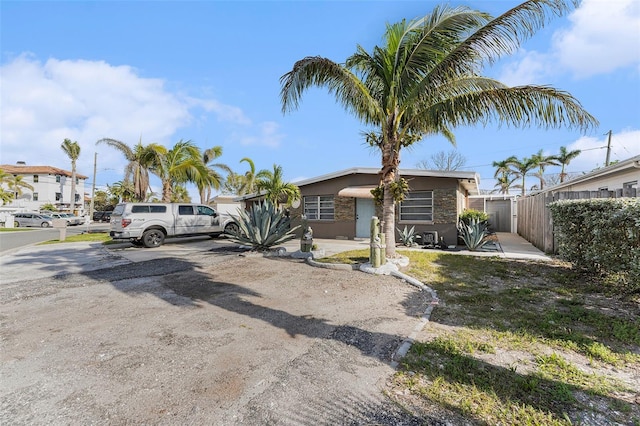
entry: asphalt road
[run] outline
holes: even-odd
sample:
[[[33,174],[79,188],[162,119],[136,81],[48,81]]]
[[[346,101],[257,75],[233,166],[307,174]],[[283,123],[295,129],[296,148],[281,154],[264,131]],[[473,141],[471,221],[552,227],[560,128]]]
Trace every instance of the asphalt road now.
[[[10,251],[33,244],[54,239],[59,239],[60,233],[60,229],[48,228],[19,228],[20,230],[9,232],[4,232],[0,233],[0,253],[4,253]],[[66,228],[66,236],[77,235],[87,231],[87,225],[79,225]],[[91,231],[108,230],[109,224],[96,223],[88,226]]]

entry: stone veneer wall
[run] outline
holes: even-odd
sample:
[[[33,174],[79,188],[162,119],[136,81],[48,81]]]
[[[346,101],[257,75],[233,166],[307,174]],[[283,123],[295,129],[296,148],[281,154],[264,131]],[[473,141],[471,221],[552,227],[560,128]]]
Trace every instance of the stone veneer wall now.
[[[455,224],[457,221],[457,194],[455,188],[449,189],[436,189],[433,191],[434,203],[434,224]]]
[[[346,197],[334,196],[334,215],[335,221],[351,221],[355,220],[355,207],[356,205],[355,200],[357,199],[350,197]]]

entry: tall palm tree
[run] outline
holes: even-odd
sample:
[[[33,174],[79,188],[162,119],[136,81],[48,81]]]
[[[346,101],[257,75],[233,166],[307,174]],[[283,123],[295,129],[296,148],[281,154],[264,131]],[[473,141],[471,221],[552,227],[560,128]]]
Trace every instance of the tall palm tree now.
[[[71,169],[72,173],[71,180],[71,194],[70,209],[72,213],[75,213],[76,207],[75,193],[76,183],[76,162],[79,157],[81,150],[80,146],[77,141],[73,141],[73,142],[69,139],[65,138],[61,146],[62,149],[65,153],[71,160]]]
[[[534,175],[539,178],[540,184],[538,189],[543,190],[545,181],[544,178],[544,171],[546,166],[553,165],[559,165],[556,161],[556,156],[544,155],[543,151],[542,149],[532,156],[532,158],[536,163],[537,168],[538,166],[538,172]]]
[[[202,160],[202,155],[199,148],[190,141],[186,141],[180,140],[170,149],[163,155],[158,156],[150,171],[154,174],[159,177],[162,183],[162,202],[171,202],[174,184],[183,184],[187,182],[192,182],[198,184],[211,184],[210,177],[210,171]]]
[[[180,184],[174,184],[172,188],[172,197],[170,201],[173,202],[187,203],[191,202],[191,198],[187,189],[184,185]]]
[[[255,163],[248,157],[245,157],[240,160],[241,163],[245,162],[249,165],[249,169],[243,176],[243,182],[238,195],[243,195],[250,194],[254,193],[258,191],[257,184],[258,180],[263,178],[267,178],[270,172],[268,170],[264,169],[256,173]]]
[[[259,191],[265,191],[265,197],[273,203],[276,207],[280,206],[284,201],[284,205],[289,205],[294,201],[300,199],[301,194],[299,188],[294,184],[284,181],[282,167],[275,164],[273,166],[273,171],[265,170],[261,171],[261,177],[256,181],[256,186]]]
[[[232,172],[227,165],[221,163],[209,164],[212,161],[218,158],[222,155],[222,146],[215,146],[202,152],[202,162],[209,170],[209,174],[203,180],[199,180],[195,183],[198,188],[202,205],[203,204],[208,204],[210,200],[212,187],[218,191],[224,179],[221,176],[214,168],[218,168],[228,173]]]
[[[517,179],[518,178],[522,179],[521,184],[515,187],[521,188],[521,194],[524,196],[526,192],[526,186],[525,184],[526,178],[531,170],[538,166],[537,160],[532,157],[524,157],[521,161],[514,156],[509,158],[509,164],[513,173]]]
[[[564,182],[567,175],[565,172],[565,166],[568,166],[571,161],[581,154],[581,150],[568,151],[565,146],[561,146],[559,154],[555,156],[555,158],[561,166],[560,183]]]
[[[528,86],[509,87],[498,81],[482,76],[483,66],[517,50],[523,40],[531,36],[545,23],[548,14],[562,15],[570,9],[570,0],[529,0],[496,18],[466,7],[437,6],[431,13],[420,19],[387,25],[383,46],[375,46],[370,54],[361,47],[342,64],[320,57],[307,57],[296,62],[292,70],[281,77],[281,95],[282,109],[285,113],[296,109],[304,92],[313,86],[326,87],[346,109],[367,125],[372,126],[382,135],[381,152],[381,183],[383,187],[383,226],[386,237],[386,252],[390,257],[395,256],[395,201],[390,188],[397,183],[401,149],[427,136],[439,134],[454,142],[453,128],[460,125],[485,124],[490,121],[522,126],[537,125],[545,128],[567,126],[585,130],[597,125],[597,120],[582,108],[579,102],[568,93],[548,86]]]
[[[120,141],[108,138],[104,138],[96,142],[96,144],[103,143],[116,149],[122,153],[128,162],[125,168],[124,182],[132,182],[133,188],[133,198],[137,201],[144,201],[150,188],[149,170],[153,164],[157,162],[158,157],[164,155],[167,151],[165,147],[159,144],[153,143],[147,145],[143,145],[140,139],[133,148]]]

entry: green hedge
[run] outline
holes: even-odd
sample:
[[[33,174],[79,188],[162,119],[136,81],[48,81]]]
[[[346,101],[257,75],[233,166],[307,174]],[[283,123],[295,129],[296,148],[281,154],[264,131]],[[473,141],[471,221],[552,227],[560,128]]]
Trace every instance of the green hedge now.
[[[640,198],[621,198],[615,199],[565,200],[554,202],[549,205],[552,214],[555,234],[558,242],[559,255],[572,263],[577,267],[589,272],[602,273],[614,278],[619,283],[629,287],[632,292],[640,292]]]

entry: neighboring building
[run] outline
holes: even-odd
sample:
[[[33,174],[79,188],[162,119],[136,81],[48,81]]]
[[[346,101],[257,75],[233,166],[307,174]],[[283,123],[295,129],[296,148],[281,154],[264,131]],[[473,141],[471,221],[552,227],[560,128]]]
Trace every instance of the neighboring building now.
[[[375,205],[371,190],[379,184],[380,179],[379,168],[353,168],[294,183],[300,188],[302,200],[290,210],[294,224],[299,224],[301,215],[305,215],[315,238],[340,238],[344,239],[369,238],[371,216],[377,216],[382,219],[381,207]],[[435,231],[448,244],[455,244],[457,240],[457,217],[468,206],[469,196],[478,194],[479,176],[474,172],[422,170],[400,170],[400,175],[408,181],[410,189],[404,201],[396,206],[396,227],[403,229],[405,225],[410,228],[414,226],[417,233]],[[257,193],[237,198],[249,204],[260,198]]]
[[[636,156],[626,160],[618,162],[612,165],[598,169],[554,186],[546,188],[538,193],[577,192],[584,191],[613,191],[617,197],[635,197],[640,196],[640,156]]]
[[[38,211],[42,205],[49,203],[57,207],[58,211],[70,212],[80,215],[84,215],[84,200],[86,176],[76,173],[75,201],[72,205],[71,198],[71,182],[72,172],[50,166],[29,166],[19,161],[16,165],[0,165],[0,169],[9,174],[23,176],[22,181],[32,186],[33,190],[22,188],[22,194],[5,206],[16,210]]]
[[[521,195],[517,194],[486,194],[470,196],[469,203],[469,208],[487,213],[489,217],[489,230],[496,232],[504,232],[515,233],[517,229],[517,198]]]

